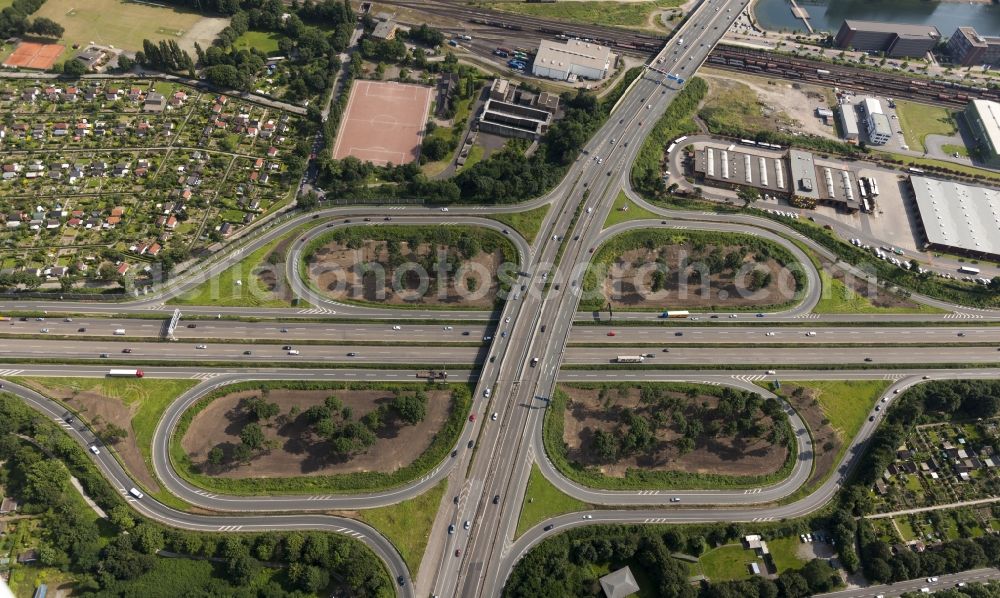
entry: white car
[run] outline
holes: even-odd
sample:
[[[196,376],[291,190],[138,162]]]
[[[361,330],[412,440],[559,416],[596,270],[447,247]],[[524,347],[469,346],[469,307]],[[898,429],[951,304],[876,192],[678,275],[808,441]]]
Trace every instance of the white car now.
[[[491,420],[496,421],[498,418],[498,414],[499,413],[495,412],[491,415]]]
[[[89,449],[94,455],[98,455],[101,453],[100,452],[99,448],[95,445],[90,445]]]
[[[511,320],[512,319],[509,316],[504,319],[505,323],[509,323]]]
[[[588,520],[593,519],[593,516],[588,514],[583,516],[583,519]]]
[[[934,576],[935,577],[928,577],[927,580],[928,583],[934,583],[938,581],[938,577]]]
[[[776,371],[774,370],[768,370],[767,369],[766,374],[771,375],[776,375]]]
[[[133,487],[129,489],[129,494],[130,494],[137,499],[142,499],[144,494],[137,489]]]
[[[453,326],[445,326],[442,330],[449,331],[453,330]]]
[[[464,526],[463,526],[465,530],[469,530],[471,526],[471,522],[467,520],[467,521],[464,522]]]
[[[483,394],[484,398],[490,398],[491,394],[491,388],[486,388],[485,390],[484,388]]]
[[[401,326],[399,325],[393,325],[392,328],[392,330],[397,331],[401,330]]]
[[[774,332],[767,332],[766,331],[765,336],[772,337],[776,335],[776,333]]]
[[[207,345],[201,344],[196,346],[196,349],[202,350],[207,349]]]
[[[449,208],[447,207],[443,207],[439,210],[442,212],[449,212]]]

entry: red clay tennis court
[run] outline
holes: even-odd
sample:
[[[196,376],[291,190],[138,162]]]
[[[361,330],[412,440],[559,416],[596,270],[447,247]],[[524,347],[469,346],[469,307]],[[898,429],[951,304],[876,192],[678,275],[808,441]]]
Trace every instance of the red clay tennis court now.
[[[410,163],[418,158],[432,96],[432,88],[417,85],[386,82],[358,80],[354,83],[333,152],[334,159],[340,159],[349,156],[380,165]]]
[[[64,50],[64,46],[56,44],[45,44],[21,41],[16,47],[13,52],[4,62],[4,66],[46,70],[50,69]]]

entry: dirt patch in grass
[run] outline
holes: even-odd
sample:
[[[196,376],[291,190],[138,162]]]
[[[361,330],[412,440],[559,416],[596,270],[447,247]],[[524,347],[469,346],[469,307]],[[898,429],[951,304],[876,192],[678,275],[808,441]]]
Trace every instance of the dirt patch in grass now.
[[[720,397],[706,394],[689,395],[681,391],[663,390],[659,403],[643,401],[640,388],[616,389],[582,388],[569,385],[560,385],[568,397],[564,419],[563,439],[568,448],[567,458],[582,465],[598,467],[601,473],[610,477],[624,477],[629,469],[639,468],[657,471],[674,471],[690,473],[741,476],[765,476],[781,469],[788,456],[788,448],[773,444],[766,439],[712,432],[711,426],[723,423],[712,416],[720,402]],[[615,434],[624,418],[625,408],[654,422],[657,412],[663,412],[664,401],[676,403],[682,419],[689,425],[696,421],[707,431],[697,436],[692,450],[685,453],[678,449],[677,442],[683,436],[676,416],[667,415],[665,425],[657,426],[652,449],[610,463],[603,463],[597,458],[593,443],[597,430]],[[770,418],[758,411],[756,421],[765,431],[773,424]]]
[[[789,383],[782,383],[782,395],[789,404],[795,409],[806,424],[811,433],[815,453],[813,470],[812,474],[803,487],[811,487],[824,478],[834,467],[844,440],[830,424],[830,420],[826,417],[817,399],[818,391],[808,388]]]
[[[261,288],[265,289],[277,299],[290,302],[294,298],[294,294],[285,280],[279,280],[279,274],[283,273],[286,254],[294,239],[294,235],[288,235],[280,239],[264,259],[262,263],[263,267],[256,272],[257,279]]]
[[[231,478],[313,476],[369,471],[392,472],[410,464],[426,450],[447,419],[449,412],[451,391],[427,389],[427,415],[416,425],[399,427],[389,424],[379,432],[377,442],[365,452],[342,460],[332,458],[329,443],[318,438],[311,432],[308,422],[301,414],[311,407],[323,405],[327,396],[336,395],[351,412],[355,421],[394,398],[393,392],[385,390],[309,390],[271,389],[266,401],[277,403],[281,413],[267,425],[262,423],[266,440],[275,441],[275,447],[260,454],[244,465],[211,468],[207,462],[209,450],[220,445],[228,457],[240,440],[240,430],[251,421],[239,406],[241,399],[261,395],[258,391],[240,391],[216,399],[195,416],[180,445],[196,467],[217,476]],[[293,417],[289,413],[296,407],[300,415]]]
[[[145,461],[139,449],[131,422],[139,407],[139,403],[125,404],[119,399],[106,396],[98,392],[88,390],[77,392],[72,389],[55,385],[45,386],[23,379],[21,383],[64,403],[96,427],[102,427],[105,421],[129,431],[127,437],[117,442],[114,447],[122,460],[126,469],[150,492],[158,492],[160,488],[152,473],[147,469]],[[73,423],[78,427],[80,423]]]
[[[358,300],[391,305],[409,305],[487,308],[492,307],[498,288],[496,273],[504,258],[502,251],[481,251],[470,259],[460,260],[458,250],[453,247],[420,243],[413,249],[407,241],[378,241],[368,240],[361,247],[352,248],[338,242],[330,242],[316,249],[309,264],[310,278],[315,286],[332,299]],[[398,243],[398,253],[390,254],[390,244]],[[438,265],[458,264],[442,272]]]
[[[603,283],[603,293],[619,306],[642,309],[658,309],[664,306],[701,308],[738,306],[761,306],[782,304],[792,299],[795,293],[795,284],[788,271],[772,257],[758,261],[752,251],[740,258],[738,268],[728,268],[700,277],[695,273],[712,271],[703,267],[714,252],[724,256],[742,249],[736,245],[713,245],[697,246],[686,242],[653,248],[644,247],[619,253]],[[752,270],[761,271],[769,281],[765,286],[752,291]],[[660,285],[655,284],[654,265],[658,262],[668,269]],[[644,273],[639,270],[645,267]]]

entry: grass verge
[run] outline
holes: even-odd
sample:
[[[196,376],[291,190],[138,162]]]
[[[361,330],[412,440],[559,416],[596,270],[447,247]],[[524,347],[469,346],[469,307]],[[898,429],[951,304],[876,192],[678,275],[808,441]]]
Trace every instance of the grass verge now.
[[[450,414],[428,448],[410,464],[391,472],[358,472],[318,476],[269,478],[219,478],[197,472],[181,445],[181,441],[195,416],[203,410],[215,399],[242,390],[270,389],[379,390],[392,390],[411,391],[422,385],[402,383],[334,383],[298,381],[255,381],[227,385],[210,393],[192,405],[181,417],[170,441],[170,458],[175,471],[190,483],[204,489],[221,493],[245,496],[261,494],[304,494],[316,492],[334,493],[371,492],[398,487],[418,479],[443,460],[457,441],[471,405],[471,387],[463,384],[447,385],[452,391]]]
[[[823,288],[820,299],[812,311],[816,313],[839,314],[856,314],[883,313],[914,314],[944,313],[944,310],[921,304],[914,307],[879,307],[872,304],[870,300],[856,293],[839,280],[832,278],[825,270],[820,270],[821,281]]]
[[[537,465],[533,464],[524,497],[514,538],[520,537],[526,530],[549,518],[571,512],[585,510],[593,507],[589,504],[571,497],[563,493],[544,477]]]
[[[448,481],[443,479],[437,485],[420,495],[406,501],[385,507],[363,510],[358,513],[358,518],[374,527],[389,539],[399,551],[411,573],[411,577],[416,576],[428,541],[431,528]]]
[[[550,204],[546,204],[537,208],[528,211],[508,213],[499,213],[491,215],[491,218],[506,224],[513,228],[526,239],[529,243],[533,243],[541,227],[543,221],[550,208]]]
[[[728,544],[708,551],[701,555],[699,562],[703,574],[712,582],[721,582],[748,579],[751,574],[749,568],[750,563],[757,562],[757,558],[755,553],[739,544]]]
[[[907,144],[912,149],[920,148],[921,151],[926,151],[925,138],[931,134],[949,136],[957,133],[957,126],[951,112],[943,107],[903,100],[896,100],[896,113]]]
[[[602,229],[606,229],[614,225],[631,220],[652,219],[661,219],[662,217],[638,205],[629,198],[624,191],[620,191],[607,218]]]
[[[682,4],[682,0],[655,0],[651,2],[621,2],[591,1],[544,3],[506,2],[486,2],[484,6],[497,10],[545,18],[559,19],[572,22],[633,28],[648,29],[650,14],[656,10],[678,7]]]

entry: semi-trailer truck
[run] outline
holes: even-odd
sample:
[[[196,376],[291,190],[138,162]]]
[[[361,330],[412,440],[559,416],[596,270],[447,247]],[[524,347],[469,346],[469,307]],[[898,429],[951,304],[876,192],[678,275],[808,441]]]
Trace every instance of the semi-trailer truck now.
[[[141,369],[112,369],[106,374],[110,377],[134,377],[141,378],[145,375]]]

